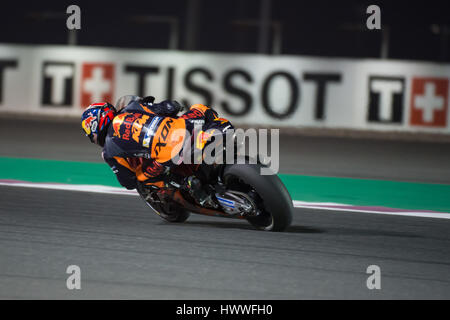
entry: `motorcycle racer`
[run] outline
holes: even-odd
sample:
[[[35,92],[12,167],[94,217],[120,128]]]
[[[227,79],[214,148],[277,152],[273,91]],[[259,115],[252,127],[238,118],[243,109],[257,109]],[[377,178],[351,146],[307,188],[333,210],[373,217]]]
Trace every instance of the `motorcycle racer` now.
[[[112,169],[121,185],[128,189],[136,189],[138,181],[154,188],[168,187],[169,169],[178,164],[174,162],[173,155],[178,155],[182,153],[185,140],[185,131],[192,135],[195,121],[201,121],[216,129],[233,128],[228,120],[218,117],[217,113],[211,108],[201,104],[192,105],[189,110],[179,117],[176,115],[182,110],[182,106],[176,101],[166,100],[154,104],[154,97],[149,96],[144,98],[136,97],[124,106],[118,106],[119,111],[109,102],[94,103],[87,107],[81,117],[82,128],[91,141],[103,148],[102,156],[104,160]],[[210,195],[203,189],[199,180],[194,176],[190,176],[178,182],[180,187],[188,189],[190,193],[197,202],[202,205],[210,200]]]

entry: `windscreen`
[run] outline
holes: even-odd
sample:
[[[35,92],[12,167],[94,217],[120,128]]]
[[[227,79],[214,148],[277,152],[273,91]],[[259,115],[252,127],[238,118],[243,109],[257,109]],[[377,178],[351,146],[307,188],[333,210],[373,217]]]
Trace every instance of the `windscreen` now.
[[[115,106],[117,111],[119,111],[125,107],[132,102],[138,100],[143,99],[139,96],[135,95],[124,95],[117,100],[116,106]]]

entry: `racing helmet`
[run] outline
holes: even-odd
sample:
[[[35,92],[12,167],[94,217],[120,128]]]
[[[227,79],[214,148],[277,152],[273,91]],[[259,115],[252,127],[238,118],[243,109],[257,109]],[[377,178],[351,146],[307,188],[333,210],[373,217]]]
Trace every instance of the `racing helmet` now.
[[[102,102],[100,103],[94,103],[88,106],[83,113],[81,117],[81,122],[83,130],[90,139],[92,143],[96,143],[100,145],[100,146],[104,146],[106,136],[109,125],[111,123],[117,112],[113,105],[107,102]],[[97,138],[95,141],[95,134]]]

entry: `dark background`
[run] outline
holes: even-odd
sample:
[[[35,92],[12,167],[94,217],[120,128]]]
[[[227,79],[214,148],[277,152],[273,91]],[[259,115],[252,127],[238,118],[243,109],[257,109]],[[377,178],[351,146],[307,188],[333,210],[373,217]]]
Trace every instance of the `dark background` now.
[[[176,22],[179,35],[177,49],[216,52],[240,52],[253,53],[258,52],[258,22],[260,17],[262,0],[179,0],[115,1],[45,1],[23,2],[11,1],[1,4],[0,43],[43,44],[68,44],[68,37],[66,8],[73,3],[81,7],[81,29],[77,35],[77,45],[167,49],[169,44],[170,24],[162,22],[142,22],[142,16],[169,18]],[[388,58],[450,62],[450,1],[376,1],[270,0],[270,20],[280,27],[281,43],[279,53],[294,55],[379,58],[383,31],[388,31]],[[366,9],[369,4],[380,5],[382,30],[369,30],[365,27],[367,16]],[[273,54],[273,28],[270,28],[268,53]],[[193,38],[190,43],[186,38],[191,26]],[[189,14],[189,8],[193,9],[193,15]]]

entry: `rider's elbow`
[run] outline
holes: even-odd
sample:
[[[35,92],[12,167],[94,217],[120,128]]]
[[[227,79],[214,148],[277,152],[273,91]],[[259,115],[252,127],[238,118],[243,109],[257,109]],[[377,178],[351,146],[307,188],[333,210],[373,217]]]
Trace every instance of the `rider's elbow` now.
[[[123,187],[124,187],[128,190],[132,190],[137,188],[137,186],[136,179],[120,179],[119,182],[122,186]]]

